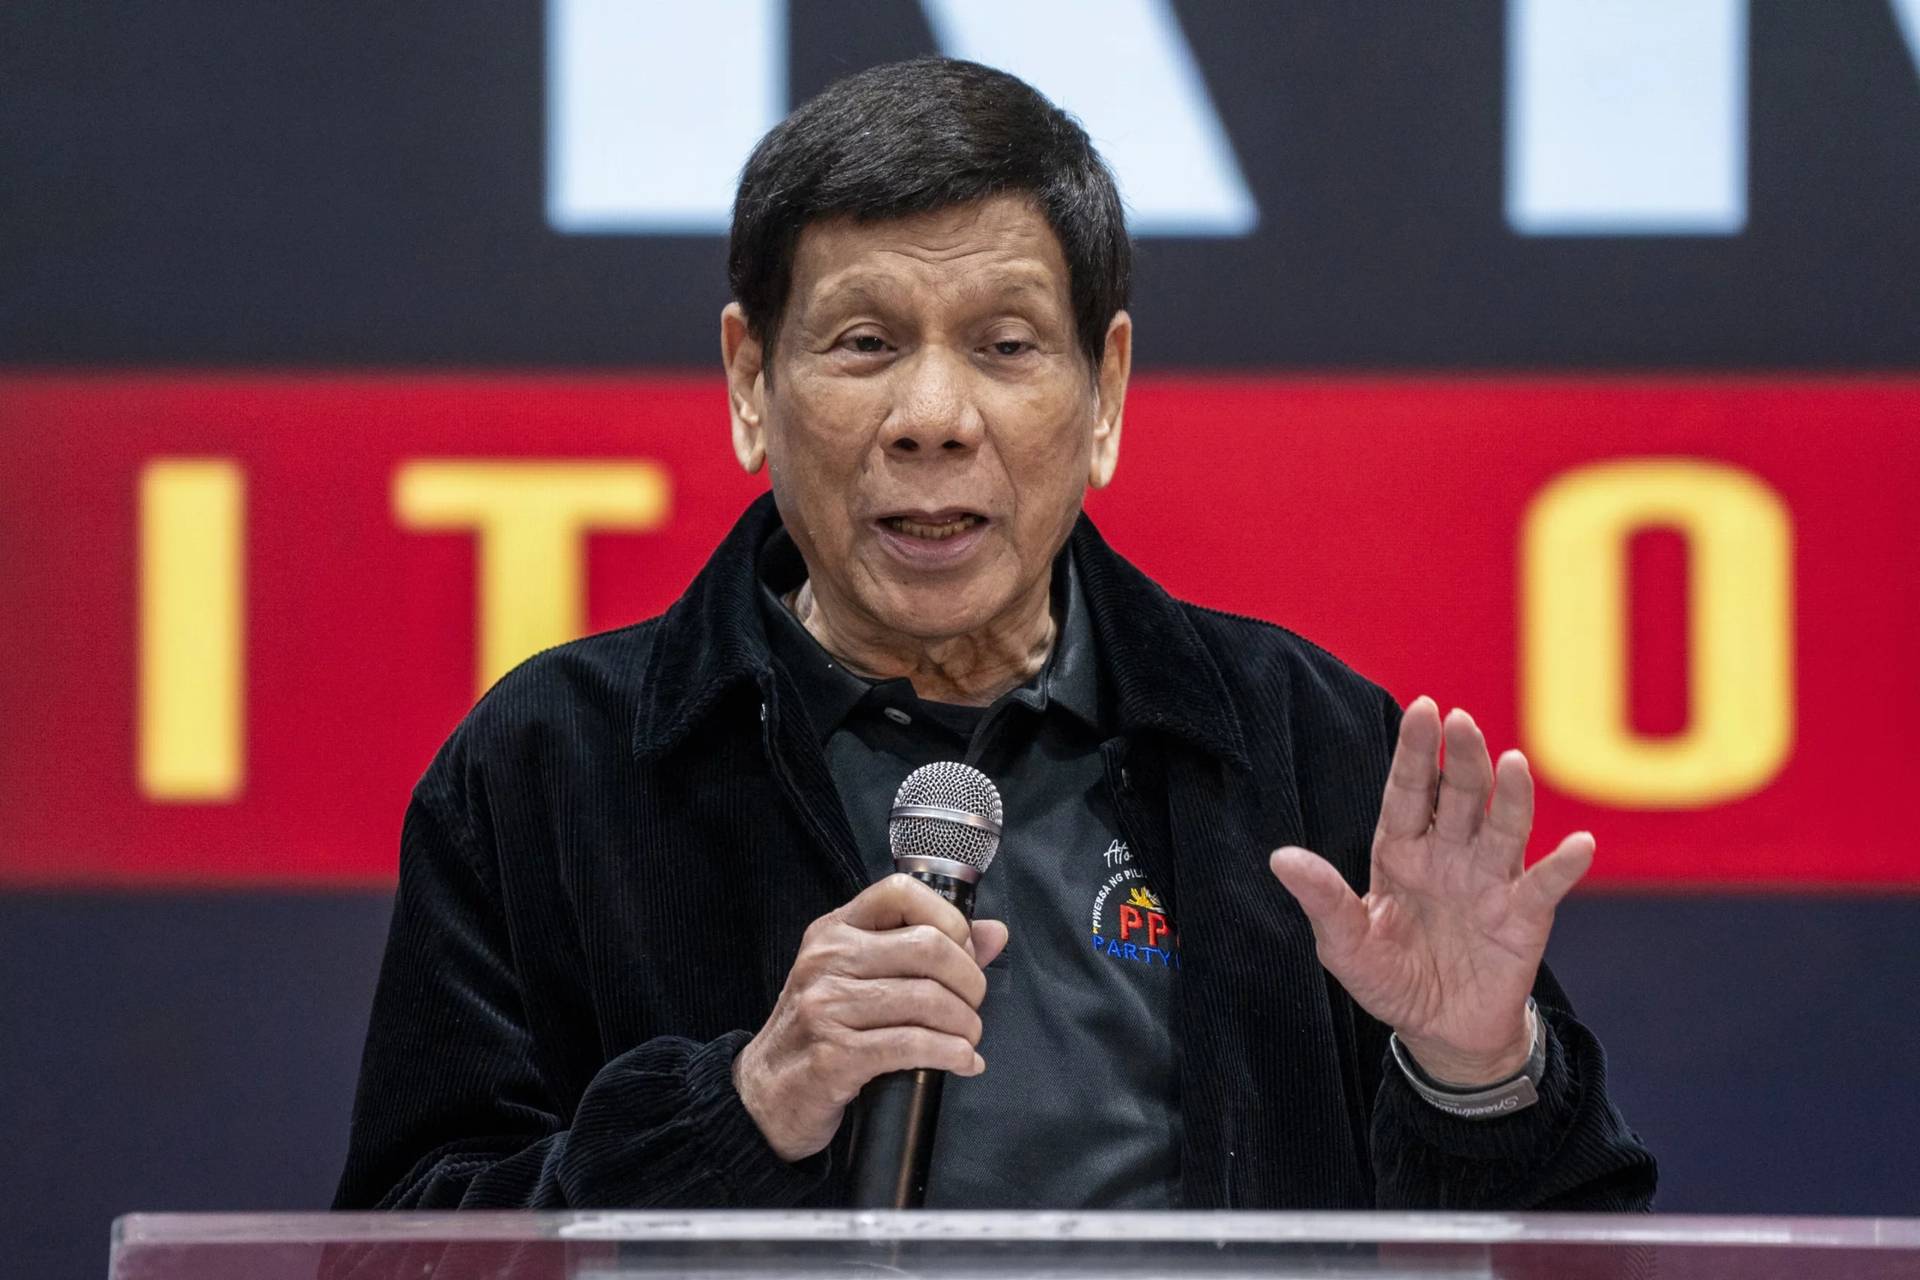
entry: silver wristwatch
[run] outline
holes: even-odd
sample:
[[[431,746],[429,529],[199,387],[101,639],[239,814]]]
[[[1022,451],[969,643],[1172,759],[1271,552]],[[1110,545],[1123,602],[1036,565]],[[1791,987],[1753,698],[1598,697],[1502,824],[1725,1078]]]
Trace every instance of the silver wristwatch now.
[[[1520,1072],[1506,1080],[1487,1086],[1463,1087],[1434,1079],[1420,1068],[1395,1035],[1390,1036],[1390,1049],[1398,1065],[1415,1091],[1429,1104],[1452,1115],[1470,1119],[1493,1119],[1522,1110],[1538,1101],[1537,1087],[1544,1075],[1546,1058],[1546,1027],[1533,998],[1529,997],[1526,1009],[1532,1031],[1529,1055]]]

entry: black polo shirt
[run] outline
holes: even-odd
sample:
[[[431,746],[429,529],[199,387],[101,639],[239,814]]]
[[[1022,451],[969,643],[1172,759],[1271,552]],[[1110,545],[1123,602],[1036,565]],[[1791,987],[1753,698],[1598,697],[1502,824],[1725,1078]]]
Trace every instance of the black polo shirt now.
[[[999,852],[979,888],[975,915],[1008,923],[1010,946],[989,968],[980,1051],[988,1066],[982,1076],[946,1082],[928,1189],[928,1208],[1176,1208],[1180,1138],[1172,1009],[1180,951],[1169,917],[1132,859],[1115,817],[1101,754],[1109,701],[1090,621],[1070,555],[1055,561],[1053,595],[1057,641],[1040,674],[985,708],[921,700],[905,678],[873,682],[849,671],[820,645],[780,600],[805,578],[805,565],[783,530],[764,547],[760,560],[762,603],[774,659],[799,689],[869,872],[876,880],[893,871],[886,830],[893,795],[911,770],[937,760],[960,760],[982,770],[1002,792],[1005,831]]]

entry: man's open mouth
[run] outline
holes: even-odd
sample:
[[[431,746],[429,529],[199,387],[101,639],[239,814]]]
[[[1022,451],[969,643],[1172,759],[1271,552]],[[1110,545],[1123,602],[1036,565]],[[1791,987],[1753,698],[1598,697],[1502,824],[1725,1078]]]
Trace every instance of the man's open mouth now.
[[[936,541],[958,536],[984,521],[984,517],[972,513],[940,514],[931,517],[900,515],[883,517],[881,522],[895,532],[921,539]]]

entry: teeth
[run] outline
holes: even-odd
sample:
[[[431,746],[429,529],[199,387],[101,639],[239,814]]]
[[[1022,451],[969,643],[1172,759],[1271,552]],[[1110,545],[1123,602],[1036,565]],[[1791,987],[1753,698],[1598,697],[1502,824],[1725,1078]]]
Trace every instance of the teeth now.
[[[949,521],[936,524],[923,523],[902,517],[890,517],[888,522],[893,528],[910,536],[931,540],[941,540],[952,537],[965,531],[977,523],[978,517],[968,515]]]

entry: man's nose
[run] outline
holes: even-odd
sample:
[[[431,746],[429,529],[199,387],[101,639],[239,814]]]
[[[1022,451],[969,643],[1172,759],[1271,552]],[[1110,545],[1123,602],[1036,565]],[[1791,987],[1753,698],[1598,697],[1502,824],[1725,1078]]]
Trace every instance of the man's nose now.
[[[885,425],[885,447],[894,454],[973,451],[980,442],[984,424],[971,392],[971,368],[964,354],[930,346],[912,354],[896,368],[896,395],[893,411]]]

